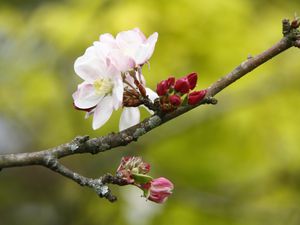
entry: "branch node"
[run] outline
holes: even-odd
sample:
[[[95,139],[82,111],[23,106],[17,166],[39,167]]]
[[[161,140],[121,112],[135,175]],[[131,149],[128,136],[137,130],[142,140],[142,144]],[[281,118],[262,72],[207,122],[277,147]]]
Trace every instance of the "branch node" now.
[[[43,160],[45,166],[52,169],[57,167],[58,163],[58,161],[56,157],[55,157],[51,154],[46,154]]]
[[[87,135],[83,136],[78,136],[73,139],[70,143],[69,146],[69,150],[70,148],[71,152],[74,152],[78,150],[82,144],[83,144],[87,141],[89,140],[89,136]]]
[[[208,97],[206,101],[207,105],[208,104],[216,105],[218,102],[218,100],[217,99],[212,97]]]
[[[83,136],[79,136],[75,137],[74,142],[77,142],[81,144],[84,143],[89,140],[89,135],[85,135]]]
[[[290,33],[291,27],[289,19],[286,19],[286,18],[282,20],[282,33],[285,37],[286,36]]]
[[[115,202],[117,199],[117,197],[113,195],[111,191],[107,185],[104,185],[103,178],[99,178],[101,179],[96,179],[92,181],[92,185],[91,185],[94,189],[98,196],[102,198],[105,198],[111,202]]]

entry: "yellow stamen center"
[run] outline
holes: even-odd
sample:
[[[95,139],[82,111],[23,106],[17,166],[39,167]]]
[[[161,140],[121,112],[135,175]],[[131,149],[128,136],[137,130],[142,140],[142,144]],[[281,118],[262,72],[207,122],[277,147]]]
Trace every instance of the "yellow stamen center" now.
[[[94,81],[93,85],[97,94],[102,95],[110,94],[111,93],[113,88],[113,84],[111,80],[107,78],[100,78],[102,79],[98,79]]]

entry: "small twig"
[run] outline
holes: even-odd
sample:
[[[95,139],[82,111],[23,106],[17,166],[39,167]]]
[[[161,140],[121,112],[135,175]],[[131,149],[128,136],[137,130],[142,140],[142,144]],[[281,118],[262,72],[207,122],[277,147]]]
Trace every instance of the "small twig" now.
[[[72,180],[79,184],[79,185],[88,187],[93,188],[99,197],[104,198],[105,198],[111,202],[117,201],[117,197],[113,195],[107,184],[125,185],[125,181],[122,179],[118,177],[116,177],[110,174],[107,174],[97,179],[96,179],[85,177],[71,170],[60,163],[56,157],[52,155],[49,155],[45,157],[44,161],[43,166]]]
[[[160,108],[159,104],[155,104],[157,103],[151,101],[147,95],[146,97],[142,97],[141,100],[142,104],[150,110],[152,110],[153,112],[157,112],[161,109]]]

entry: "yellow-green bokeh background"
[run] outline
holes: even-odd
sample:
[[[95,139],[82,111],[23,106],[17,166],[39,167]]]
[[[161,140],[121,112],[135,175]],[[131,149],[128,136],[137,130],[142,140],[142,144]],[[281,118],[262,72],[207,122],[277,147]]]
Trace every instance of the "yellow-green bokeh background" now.
[[[17,168],[5,170],[0,173],[0,225],[58,225],[62,224],[82,225],[119,224],[148,225],[152,224],[175,225],[187,224],[220,225],[300,225],[300,89],[300,49],[290,49],[232,85],[217,96],[219,105],[200,107],[152,131],[133,144],[97,155],[77,155],[61,160],[68,166],[86,176],[96,177],[106,172],[113,173],[123,155],[140,155],[153,166],[152,176],[166,176],[175,183],[174,193],[164,205],[159,207],[140,198],[140,190],[128,187],[111,187],[120,200],[114,204],[98,198],[91,189],[81,187],[72,181],[39,167]],[[84,114],[73,109],[71,96],[80,80],[73,72],[73,62],[103,32],[113,33],[138,27],[148,35],[156,31],[160,34],[151,62],[151,70],[144,68],[148,86],[155,88],[157,82],[171,74],[179,77],[196,70],[200,76],[198,88],[204,88],[235,67],[250,54],[254,55],[264,50],[281,38],[281,19],[300,11],[299,1],[268,0],[151,0],[87,0],[42,1],[36,0],[1,0],[0,8],[0,153],[31,151],[48,148],[68,141],[77,135],[99,136],[118,129],[118,111],[105,126],[95,132],[91,128],[91,120],[84,120]]]

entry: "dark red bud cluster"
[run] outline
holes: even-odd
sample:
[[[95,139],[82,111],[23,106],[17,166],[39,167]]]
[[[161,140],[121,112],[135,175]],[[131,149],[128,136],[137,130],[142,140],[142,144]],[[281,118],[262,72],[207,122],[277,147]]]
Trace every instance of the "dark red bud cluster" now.
[[[165,80],[164,80],[157,84],[157,90],[156,88],[157,93],[160,97],[160,105],[163,112],[169,112],[173,111],[178,107],[184,102],[186,102],[191,105],[195,105],[202,100],[207,92],[206,90],[190,92],[195,88],[197,83],[198,77],[197,73],[191,73],[177,80],[172,76]],[[186,95],[186,100],[182,102],[182,98]]]

